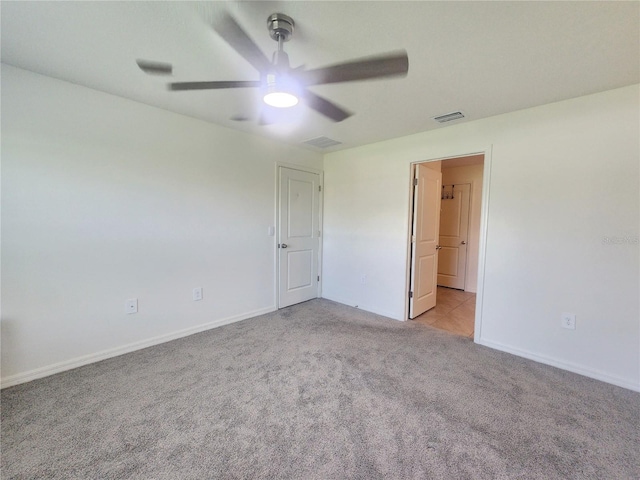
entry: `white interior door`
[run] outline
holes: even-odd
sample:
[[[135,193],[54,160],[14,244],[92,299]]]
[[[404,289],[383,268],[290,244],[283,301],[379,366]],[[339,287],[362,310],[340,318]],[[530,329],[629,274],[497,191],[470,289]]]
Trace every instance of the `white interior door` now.
[[[440,247],[438,261],[438,285],[459,289],[464,289],[466,276],[468,234],[470,199],[470,184],[444,185],[445,197],[441,202],[441,211],[439,241]],[[446,198],[450,196],[454,198]]]
[[[318,297],[319,232],[319,199],[320,179],[318,174],[288,168],[279,167],[279,227],[278,236],[279,308],[281,308]]]
[[[412,243],[411,284],[410,288],[409,317],[413,318],[436,306],[437,283],[438,247],[442,175],[441,172],[432,169],[423,164],[417,164],[415,168]]]

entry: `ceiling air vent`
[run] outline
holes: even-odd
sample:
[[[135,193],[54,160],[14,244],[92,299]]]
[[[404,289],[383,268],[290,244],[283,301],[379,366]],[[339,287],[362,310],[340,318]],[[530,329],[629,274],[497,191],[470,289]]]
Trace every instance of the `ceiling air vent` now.
[[[325,136],[321,136],[316,138],[315,138],[302,142],[305,144],[313,146],[322,149],[341,144],[342,142],[337,141],[329,138]]]
[[[462,112],[458,111],[434,117],[432,118],[439,123],[444,123],[462,118],[464,118],[464,114]]]

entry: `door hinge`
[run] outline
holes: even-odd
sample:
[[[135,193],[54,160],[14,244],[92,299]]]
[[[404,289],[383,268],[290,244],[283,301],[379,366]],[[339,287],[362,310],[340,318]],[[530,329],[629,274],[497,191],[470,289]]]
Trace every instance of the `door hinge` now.
[[[322,187],[320,184],[318,187],[318,191],[321,192],[322,192]]]
[[[411,290],[409,293],[409,298],[413,298],[413,293]]]
[[[318,237],[322,236],[321,235],[321,231],[319,229],[318,231]]]
[[[418,184],[418,178],[414,178],[413,183],[414,186],[417,186]]]
[[[317,281],[320,281],[320,277],[319,274],[317,277]]]

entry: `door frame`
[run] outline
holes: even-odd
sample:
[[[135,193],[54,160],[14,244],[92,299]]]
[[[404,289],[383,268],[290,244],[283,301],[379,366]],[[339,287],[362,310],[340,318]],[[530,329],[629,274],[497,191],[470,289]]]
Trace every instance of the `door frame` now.
[[[482,192],[478,254],[478,270],[474,332],[474,343],[480,343],[482,327],[483,304],[488,222],[488,216],[490,196],[492,145],[481,149],[458,152],[447,155],[429,158],[409,163],[409,173],[407,177],[409,184],[409,199],[408,224],[406,240],[407,248],[406,252],[405,283],[405,309],[403,319],[407,322],[409,313],[409,295],[411,284],[411,234],[414,204],[413,185],[413,169],[415,164],[446,160],[484,154],[482,188]]]
[[[275,183],[274,218],[275,232],[272,243],[274,268],[274,286],[273,291],[275,308],[280,309],[278,289],[280,278],[280,267],[278,259],[278,237],[280,230],[280,214],[279,210],[280,188],[280,171],[281,167],[316,174],[318,174],[320,188],[318,206],[318,215],[319,227],[321,234],[319,237],[318,259],[318,274],[320,278],[318,284],[317,297],[320,298],[322,294],[322,284],[323,280],[322,263],[323,240],[324,236],[323,221],[324,179],[324,171],[316,168],[284,162],[276,161],[275,166]]]

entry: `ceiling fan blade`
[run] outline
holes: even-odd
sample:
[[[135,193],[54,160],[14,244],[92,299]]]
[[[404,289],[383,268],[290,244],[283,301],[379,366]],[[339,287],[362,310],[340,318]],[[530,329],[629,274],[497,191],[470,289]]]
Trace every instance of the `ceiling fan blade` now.
[[[169,83],[168,86],[169,90],[175,91],[194,90],[219,89],[234,88],[261,87],[261,82],[259,81],[202,81],[198,82],[181,82]]]
[[[172,65],[168,63],[154,61],[150,61],[141,59],[137,59],[136,62],[139,67],[143,71],[148,74],[163,75],[172,75]]]
[[[339,122],[353,115],[352,114],[332,102],[309,91],[305,91],[303,98],[304,102],[311,108],[334,121],[335,122]]]
[[[213,26],[214,30],[233,48],[255,68],[261,73],[266,71],[271,67],[271,63],[266,56],[230,14],[226,13],[214,21]]]
[[[362,80],[394,76],[402,76],[407,74],[408,70],[408,57],[406,51],[396,53],[364,58],[344,63],[317,69],[305,71],[296,74],[296,78],[305,86]]]

